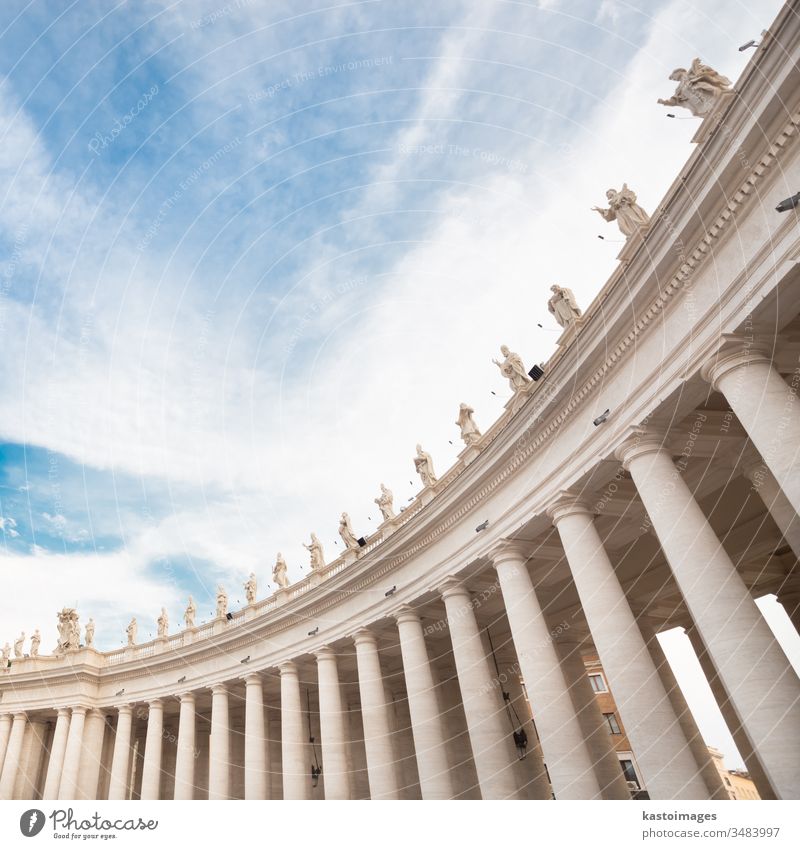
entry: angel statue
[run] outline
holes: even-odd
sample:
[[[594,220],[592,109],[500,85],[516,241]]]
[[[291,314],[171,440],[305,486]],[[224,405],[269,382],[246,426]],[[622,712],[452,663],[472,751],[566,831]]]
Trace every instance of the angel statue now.
[[[417,444],[416,448],[417,454],[414,460],[415,467],[421,479],[424,486],[433,486],[437,481],[434,471],[431,455],[424,451],[421,445]]]
[[[351,522],[348,513],[343,512],[341,516],[339,528],[339,534],[348,550],[358,550],[360,547],[352,529]]]
[[[510,387],[514,393],[525,386],[532,381],[525,369],[521,358],[518,354],[511,352],[506,345],[501,345],[500,349],[504,359],[502,362],[494,359],[491,361],[498,366],[503,376],[509,380]]]
[[[550,287],[553,294],[548,301],[548,308],[562,328],[567,328],[581,315],[581,311],[576,302],[574,295],[570,289],[554,285]]]
[[[280,589],[284,589],[289,586],[288,573],[288,567],[285,560],[280,552],[277,555],[276,563],[273,569],[273,579]]]
[[[393,493],[382,482],[380,485],[381,491],[381,495],[373,501],[379,506],[384,522],[394,518],[395,514],[393,507]]]
[[[303,545],[310,553],[310,563],[312,570],[323,568],[325,564],[323,548],[319,540],[313,532],[311,534],[311,544],[307,546],[304,542]]]
[[[474,420],[474,409],[465,403],[461,403],[459,409],[459,414],[456,423],[460,428],[461,432],[461,438],[468,447],[480,440],[481,433]]]
[[[606,195],[609,202],[609,208],[605,209],[597,207],[592,207],[608,222],[617,221],[620,231],[628,238],[640,228],[648,226],[650,219],[644,209],[636,203],[637,196],[624,182],[620,191],[612,189],[607,190]]]
[[[731,81],[710,67],[702,63],[699,58],[695,58],[688,71],[683,68],[676,68],[668,79],[679,82],[672,97],[665,99],[657,99],[659,104],[667,106],[676,106],[687,109],[696,117],[705,117],[711,110],[714,104],[720,95],[731,90]]]

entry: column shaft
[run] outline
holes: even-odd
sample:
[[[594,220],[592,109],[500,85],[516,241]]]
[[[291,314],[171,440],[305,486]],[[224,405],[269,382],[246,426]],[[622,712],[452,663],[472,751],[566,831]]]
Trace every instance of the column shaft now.
[[[84,732],[83,749],[81,756],[77,793],[79,799],[86,800],[93,800],[97,799],[97,793],[105,731],[106,727],[104,714],[97,710],[92,710],[87,714]]]
[[[72,708],[71,716],[62,772],[58,795],[58,800],[72,800],[77,799],[78,781],[81,755],[83,743],[83,737],[87,708],[80,706]]]
[[[325,647],[315,653],[317,660],[323,778],[326,799],[351,799],[350,777],[347,759],[347,738],[345,730],[345,714],[342,701],[336,654],[329,648]]]
[[[224,685],[217,685],[212,688],[212,707],[211,726],[209,746],[209,800],[221,800],[228,799],[230,794],[230,729],[228,691]]]
[[[128,778],[130,761],[132,724],[132,708],[128,705],[124,705],[118,708],[118,716],[114,742],[109,790],[108,795],[109,800],[125,800],[129,798]]]
[[[194,776],[195,761],[196,717],[195,697],[193,693],[182,693],[180,697],[179,723],[176,756],[174,794],[175,800],[190,800],[194,798],[195,781]]]
[[[2,769],[6,751],[10,735],[12,723],[12,715],[7,713],[0,715],[0,776],[2,773]]]
[[[295,664],[290,661],[280,664],[281,702],[281,742],[283,793],[283,798],[289,800],[310,798],[310,763],[306,764],[306,747],[303,720],[303,715],[298,674]]]
[[[800,558],[800,517],[782,491],[774,476],[764,462],[753,462],[744,468],[744,475],[752,484],[752,488],[759,496],[775,522],[784,538],[792,549],[796,557]]]
[[[14,795],[14,790],[20,768],[27,722],[26,714],[20,712],[13,715],[13,722],[5,755],[2,772],[0,776],[0,800],[11,800]]]
[[[141,800],[156,800],[160,798],[161,765],[163,742],[163,703],[159,700],[153,700],[149,705],[145,743],[144,761],[142,769]]]
[[[257,673],[246,677],[245,732],[245,799],[269,799],[268,786],[268,770],[267,749],[268,745],[266,731],[262,679]]]

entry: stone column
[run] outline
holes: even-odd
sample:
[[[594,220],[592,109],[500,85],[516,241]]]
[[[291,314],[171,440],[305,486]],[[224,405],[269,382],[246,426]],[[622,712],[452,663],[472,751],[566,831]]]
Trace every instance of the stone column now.
[[[145,747],[140,796],[142,800],[158,800],[160,795],[161,765],[163,737],[163,703],[159,698],[149,702],[149,708],[145,741]]]
[[[460,581],[450,577],[439,589],[444,600],[456,668],[475,766],[483,799],[516,799],[518,790],[514,772],[514,764],[509,760],[506,736],[511,734],[505,724],[505,717],[497,708],[494,682],[483,647],[470,593]]]
[[[47,737],[49,733],[49,723],[42,719],[35,719],[28,722],[28,729],[25,736],[24,750],[25,754],[21,769],[18,774],[17,785],[15,789],[15,798],[31,800],[37,798],[37,791],[39,787],[39,782]]]
[[[589,681],[579,645],[564,640],[555,643],[555,647],[565,679],[569,688],[569,692],[583,735],[604,799],[630,800],[631,794],[614,748],[607,721],[600,710],[597,699]]]
[[[800,558],[800,518],[789,501],[781,490],[777,481],[766,465],[762,462],[760,457],[751,455],[743,465],[742,470],[744,477],[751,482],[752,488],[760,497],[779,529],[782,535],[792,549],[796,557]]]
[[[778,798],[800,798],[800,775],[796,767],[800,760],[800,682],[733,564],[660,440],[651,436],[637,435],[619,448],[617,455],[629,470],[679,588],[740,720]]]
[[[436,694],[436,685],[430,663],[420,618],[411,607],[404,605],[394,615],[397,621],[414,746],[419,777],[422,799],[452,799],[454,793],[446,749],[446,739]]]
[[[42,800],[57,800],[59,796],[59,790],[68,738],[70,721],[70,709],[62,707],[57,710],[57,716],[47,769],[44,787],[42,795]]]
[[[365,747],[371,799],[399,799],[399,793],[388,709],[375,636],[368,629],[361,629],[352,636],[355,642]]]
[[[494,555],[494,562],[519,663],[525,681],[555,799],[589,799],[602,798],[601,789],[585,744],[585,738],[574,709],[561,665],[553,644],[553,639],[541,609],[526,566],[527,554],[518,546],[510,544],[501,547]]]
[[[58,794],[58,800],[73,800],[77,798],[78,780],[84,729],[87,708],[83,706],[78,706],[72,708],[64,760]]]
[[[784,608],[796,630],[800,633],[800,587],[785,584],[777,592],[776,596],[778,601]]]
[[[287,661],[279,665],[281,689],[281,744],[283,788],[283,798],[287,800],[308,799],[310,792],[310,762],[306,762],[306,747],[303,720],[303,713],[297,667],[293,662]]]
[[[12,715],[8,713],[0,714],[0,776],[2,773],[2,769],[6,751],[10,735],[12,724]]]
[[[132,707],[128,705],[123,705],[118,708],[117,725],[115,735],[109,788],[108,795],[109,800],[127,800],[129,795],[128,782],[131,748],[132,716]]]
[[[106,727],[105,716],[101,711],[94,709],[87,713],[83,741],[83,748],[79,770],[77,793],[78,798],[84,800],[95,800],[97,796],[97,790],[100,772],[103,745]]]
[[[660,799],[705,799],[708,794],[671,705],[596,528],[590,507],[568,494],[549,507],[548,512],[559,533],[574,583],[596,647],[651,798]]]
[[[256,799],[263,800],[269,798],[268,787],[267,737],[266,733],[262,678],[257,672],[244,677],[246,688],[245,719],[245,799]]]
[[[186,692],[179,695],[180,703],[178,736],[176,754],[174,793],[174,800],[192,800],[194,796],[195,782],[194,778],[196,734],[196,709],[195,694],[191,692]]]
[[[320,730],[324,787],[326,799],[342,799],[347,800],[351,798],[350,776],[347,759],[347,744],[348,740],[345,730],[345,714],[342,701],[336,654],[330,647],[325,646],[314,652],[317,660],[320,720]]]
[[[209,748],[209,800],[224,800],[229,798],[230,792],[230,731],[228,689],[223,683],[212,686],[212,709]]]
[[[20,767],[27,722],[26,714],[22,712],[13,714],[13,721],[6,750],[0,782],[0,800],[12,800],[14,793],[14,789]]]
[[[754,446],[773,474],[796,513],[800,513],[800,407],[797,397],[800,372],[794,371],[791,387],[772,364],[767,350],[740,339],[726,346],[701,369],[701,375],[723,394],[745,430]]]

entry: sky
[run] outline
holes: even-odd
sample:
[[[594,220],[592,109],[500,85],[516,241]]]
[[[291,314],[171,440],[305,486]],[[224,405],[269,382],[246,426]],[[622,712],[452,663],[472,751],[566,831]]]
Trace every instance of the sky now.
[[[777,0],[677,2],[442,0],[437,3],[221,0],[114,2],[7,2],[0,6],[0,542],[2,643],[39,626],[46,646],[55,645],[55,611],[67,604],[96,619],[99,648],[118,648],[133,614],[146,640],[163,604],[176,624],[191,592],[207,618],[218,581],[228,587],[234,607],[251,569],[266,595],[276,552],[283,552],[295,581],[309,569],[302,544],[315,530],[330,560],[339,552],[338,517],[346,509],[359,536],[379,525],[374,499],[385,481],[401,506],[419,490],[411,460],[420,441],[441,473],[454,462],[460,446],[455,421],[460,401],[470,403],[483,430],[503,411],[508,384],[491,361],[505,343],[530,365],[550,357],[559,329],[545,307],[551,283],[569,286],[585,308],[614,269],[621,237],[589,208],[604,203],[606,189],[626,181],[651,211],[689,155],[696,120],[669,120],[656,99],[673,94],[669,73],[697,56],[735,80],[749,57],[736,48],[769,26],[780,6]],[[678,633],[664,643],[707,739],[736,763],[738,756]],[[777,603],[767,598],[761,607],[795,658],[800,644]]]

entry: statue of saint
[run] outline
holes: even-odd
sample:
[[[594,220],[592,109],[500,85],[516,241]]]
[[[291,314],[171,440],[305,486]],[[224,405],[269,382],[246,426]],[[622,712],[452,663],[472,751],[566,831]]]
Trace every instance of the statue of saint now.
[[[41,640],[41,635],[39,629],[37,628],[32,636],[31,641],[31,648],[30,653],[31,657],[38,657]]]
[[[731,81],[717,72],[712,68],[702,63],[699,58],[695,58],[688,70],[679,67],[673,71],[668,79],[679,82],[672,97],[665,99],[658,99],[659,104],[672,107],[676,106],[687,109],[696,117],[705,117],[710,111],[720,95],[731,90]]]
[[[10,663],[11,647],[7,641],[2,649],[2,668],[5,669],[9,666]]]
[[[581,315],[581,311],[577,304],[574,296],[571,290],[554,284],[550,288],[553,294],[548,301],[548,308],[562,328],[567,328]]]
[[[373,501],[379,506],[384,522],[394,518],[395,514],[393,507],[393,494],[382,482],[380,485],[381,491],[381,495]]]
[[[637,195],[623,183],[622,189],[618,191],[611,189],[607,190],[606,195],[610,205],[607,209],[592,207],[608,222],[617,221],[620,230],[624,236],[629,237],[640,228],[648,226],[650,219],[644,209],[636,203]]]
[[[126,629],[127,641],[128,646],[134,646],[136,642],[138,627],[137,621],[135,617],[133,617]]]
[[[492,360],[499,368],[504,377],[508,379],[512,392],[516,392],[526,386],[531,380],[525,369],[521,358],[518,354],[511,352],[506,345],[501,345],[500,350],[505,359],[501,362],[494,359]]]
[[[80,648],[80,627],[78,613],[74,609],[70,615],[70,621],[69,625],[70,629],[70,646],[75,649]]]
[[[288,567],[285,560],[279,551],[273,571],[273,579],[280,589],[284,589],[289,586],[288,573]]]
[[[312,570],[323,568],[325,564],[323,549],[321,543],[313,532],[311,534],[311,544],[307,546],[304,542],[303,545],[310,553],[310,563]]]
[[[184,613],[184,620],[186,628],[194,628],[197,608],[192,595],[190,595],[188,599],[188,603]]]
[[[414,459],[414,463],[417,473],[420,475],[423,485],[427,487],[432,486],[438,481],[434,471],[431,455],[423,450],[421,444],[417,444],[416,449],[417,453]]]
[[[67,651],[78,649],[80,644],[80,635],[79,616],[75,609],[65,607],[61,611],[57,613],[58,621],[58,632],[59,636],[56,651],[57,654],[62,654]]]
[[[257,581],[255,573],[251,572],[248,580],[244,585],[244,589],[248,605],[252,605],[256,602],[257,586]]]
[[[14,658],[23,658],[23,646],[25,638],[25,632],[23,631],[19,637],[14,641]]]
[[[476,424],[473,417],[474,409],[462,402],[460,405],[458,418],[456,424],[460,427],[462,439],[467,446],[473,445],[480,439],[481,433]]]
[[[222,586],[217,586],[216,605],[216,618],[225,618],[228,611],[228,594]]]
[[[339,528],[339,534],[348,550],[358,550],[360,547],[353,531],[348,513],[343,512],[341,516]]]
[[[85,627],[85,645],[88,647],[93,647],[94,638],[95,630],[95,623],[92,617],[89,618]]]
[[[167,637],[169,624],[168,615],[166,609],[162,606],[160,615],[157,620],[157,637]]]

